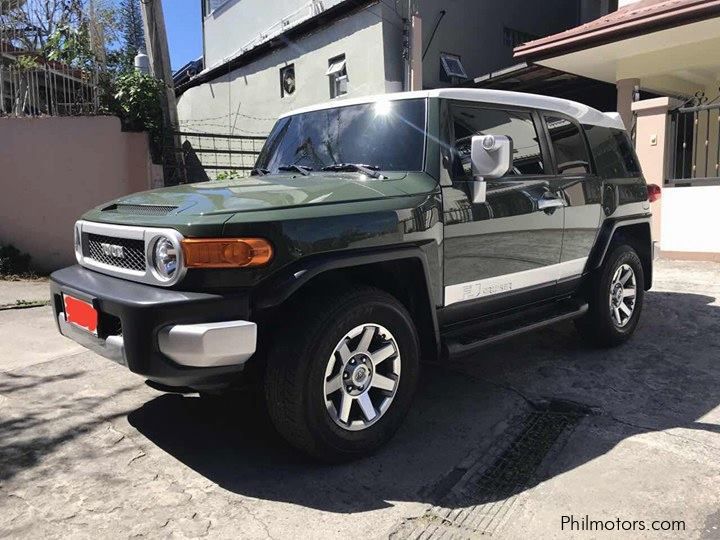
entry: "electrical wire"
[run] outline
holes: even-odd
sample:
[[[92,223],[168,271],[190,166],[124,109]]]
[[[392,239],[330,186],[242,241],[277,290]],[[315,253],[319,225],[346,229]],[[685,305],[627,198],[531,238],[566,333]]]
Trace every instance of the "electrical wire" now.
[[[427,53],[436,33],[439,26],[446,13],[444,9],[440,11],[438,19],[431,34],[428,42],[424,51],[422,55],[422,59],[424,60]]]

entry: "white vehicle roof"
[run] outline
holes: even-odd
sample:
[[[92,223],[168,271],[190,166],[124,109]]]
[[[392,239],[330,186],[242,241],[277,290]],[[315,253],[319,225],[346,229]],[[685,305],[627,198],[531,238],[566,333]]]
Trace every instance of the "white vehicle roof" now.
[[[340,107],[384,101],[423,98],[442,98],[513,106],[559,112],[576,119],[579,123],[619,129],[625,129],[620,117],[615,113],[605,113],[578,102],[557,98],[528,93],[485,89],[446,88],[440,89],[385,94],[347,99],[337,99],[327,102],[302,108],[283,114],[281,118],[297,114]]]

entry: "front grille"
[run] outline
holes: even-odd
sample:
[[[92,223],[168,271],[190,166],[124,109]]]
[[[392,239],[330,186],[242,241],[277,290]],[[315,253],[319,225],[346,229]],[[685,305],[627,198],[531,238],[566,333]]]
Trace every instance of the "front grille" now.
[[[87,237],[84,250],[84,256],[97,262],[122,269],[144,272],[146,268],[145,247],[143,240],[130,239],[111,237],[89,233]],[[106,252],[103,248],[103,244],[122,247],[122,257],[114,256]]]
[[[143,216],[164,216],[177,209],[177,206],[163,205],[123,204],[115,204],[103,209],[103,211],[110,211],[121,214],[127,214]]]

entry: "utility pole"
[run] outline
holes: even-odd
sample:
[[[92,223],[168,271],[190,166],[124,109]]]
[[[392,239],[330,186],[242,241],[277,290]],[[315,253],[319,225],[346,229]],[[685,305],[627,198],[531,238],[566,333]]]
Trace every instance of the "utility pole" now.
[[[177,107],[170,63],[167,37],[161,0],[141,0],[144,31],[151,75],[163,82],[164,91],[161,96],[161,105],[163,113],[163,146],[162,150],[165,185],[173,185],[185,181],[182,153],[179,137],[174,134],[179,125]]]
[[[415,6],[414,0],[407,0],[407,15],[405,27],[406,37],[406,43],[405,90],[422,90],[422,21]]]
[[[422,70],[423,66],[422,55],[422,22],[421,18],[417,12],[410,14],[410,34],[409,38],[410,48],[410,91],[422,90],[423,86],[423,77]]]

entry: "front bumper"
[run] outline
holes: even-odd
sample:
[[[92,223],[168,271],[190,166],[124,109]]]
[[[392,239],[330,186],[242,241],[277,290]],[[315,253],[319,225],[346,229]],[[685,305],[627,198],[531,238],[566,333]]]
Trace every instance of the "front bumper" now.
[[[126,366],[133,372],[166,386],[206,389],[228,386],[244,371],[256,350],[257,340],[257,325],[249,320],[249,299],[247,293],[219,294],[175,291],[127,281],[88,270],[74,265],[51,274],[52,303],[59,332],[101,355]],[[62,298],[63,293],[91,302],[99,313],[98,336],[94,335],[66,322]]]

